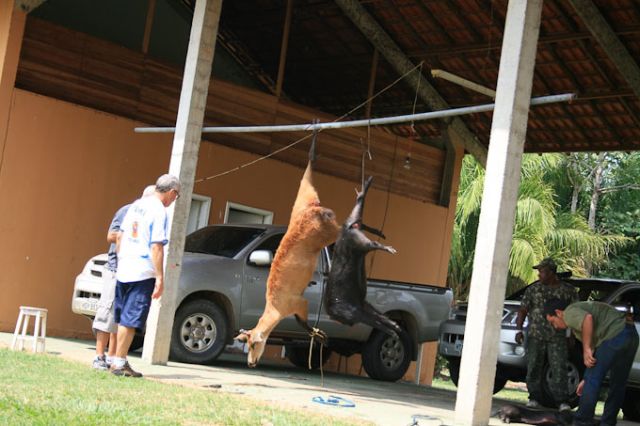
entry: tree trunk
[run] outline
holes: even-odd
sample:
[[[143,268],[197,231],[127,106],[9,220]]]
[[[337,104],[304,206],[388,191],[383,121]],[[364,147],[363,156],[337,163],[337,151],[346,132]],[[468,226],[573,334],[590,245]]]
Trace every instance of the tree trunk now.
[[[579,170],[577,154],[572,154],[572,160],[570,166],[573,170],[573,174],[569,174],[569,179],[572,185],[572,192],[570,209],[572,214],[576,214],[579,196],[582,186],[576,181],[580,175],[580,170]]]
[[[596,167],[594,175],[593,186],[593,190],[591,198],[588,220],[588,225],[591,230],[595,232],[596,224],[596,216],[602,182],[603,173],[604,167],[605,153],[601,152],[598,156]]]

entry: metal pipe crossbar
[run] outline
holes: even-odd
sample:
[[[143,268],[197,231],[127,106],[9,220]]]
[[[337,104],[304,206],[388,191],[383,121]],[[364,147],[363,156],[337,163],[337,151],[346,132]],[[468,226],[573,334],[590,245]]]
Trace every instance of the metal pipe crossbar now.
[[[252,126],[210,127],[203,127],[202,133],[249,133],[272,132],[309,131],[382,125],[395,124],[456,116],[490,111],[495,108],[495,103],[474,106],[448,109],[416,114],[370,119],[362,119],[353,121],[284,125]],[[576,98],[575,94],[568,94],[554,95],[532,98],[531,106],[570,101]],[[137,127],[134,132],[141,133],[171,133],[175,131],[175,127]]]

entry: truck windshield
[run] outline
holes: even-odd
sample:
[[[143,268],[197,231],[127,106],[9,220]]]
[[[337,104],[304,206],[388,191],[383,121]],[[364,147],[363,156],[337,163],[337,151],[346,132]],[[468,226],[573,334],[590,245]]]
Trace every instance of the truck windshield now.
[[[202,253],[232,258],[265,231],[260,228],[211,226],[195,231],[186,237],[185,246],[185,252]]]

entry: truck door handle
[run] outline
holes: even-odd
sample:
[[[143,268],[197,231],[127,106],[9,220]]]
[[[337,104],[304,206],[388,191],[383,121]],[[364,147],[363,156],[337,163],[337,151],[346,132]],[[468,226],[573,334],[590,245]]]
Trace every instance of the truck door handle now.
[[[308,287],[314,286],[318,284],[317,283],[316,281],[310,281],[308,285]]]

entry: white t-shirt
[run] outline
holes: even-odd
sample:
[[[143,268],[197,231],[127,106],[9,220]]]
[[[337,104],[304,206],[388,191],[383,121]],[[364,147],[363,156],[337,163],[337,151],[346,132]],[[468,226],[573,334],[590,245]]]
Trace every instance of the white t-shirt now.
[[[151,255],[151,244],[158,243],[166,245],[168,241],[167,229],[168,225],[168,219],[165,207],[157,197],[153,195],[139,199],[132,204],[127,213],[121,226],[122,234],[118,256],[118,268],[116,276],[119,282],[134,282],[156,277]]]

